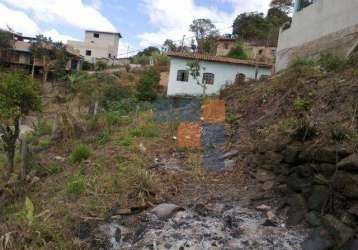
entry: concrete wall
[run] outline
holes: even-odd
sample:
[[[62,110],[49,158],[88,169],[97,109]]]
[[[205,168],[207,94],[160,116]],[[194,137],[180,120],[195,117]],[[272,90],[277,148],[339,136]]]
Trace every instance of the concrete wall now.
[[[75,41],[68,41],[68,45],[72,46],[74,48],[79,50],[81,55],[84,56],[85,60],[91,62],[95,64],[96,58],[109,58],[109,54],[112,58],[117,56],[118,52],[119,36],[118,34],[105,33],[89,31],[86,31],[85,36],[85,42]],[[91,51],[91,56],[87,56],[86,53],[87,49]],[[95,38],[94,36],[95,32],[99,34],[99,38]]]
[[[232,64],[221,63],[213,62],[203,61],[199,63],[204,70],[201,74],[200,80],[201,82],[203,73],[211,73],[215,74],[214,85],[207,85],[207,94],[210,95],[218,94],[221,89],[226,85],[234,83],[237,74],[241,73],[246,75],[246,78],[250,78],[254,79],[256,70],[254,66],[248,66]],[[189,81],[185,82],[177,81],[177,70],[187,70],[187,63],[191,61],[187,59],[171,58],[167,96],[173,96],[190,95],[197,96],[202,95],[203,91],[201,86],[199,86],[193,78],[189,74]],[[271,75],[271,69],[260,68],[258,73],[258,77],[261,77],[263,75]]]
[[[285,30],[281,30],[279,38],[277,56],[276,70],[281,70],[287,67],[292,60],[293,54],[296,56],[301,56],[295,52],[289,50],[296,50],[300,47],[313,43],[324,37],[329,37],[332,43],[341,39],[345,39],[345,36],[352,36],[355,31],[355,26],[358,25],[358,0],[317,0],[315,3],[294,14],[292,21],[291,27]],[[326,48],[332,48],[328,42]],[[304,54],[303,56],[308,56],[310,55]]]

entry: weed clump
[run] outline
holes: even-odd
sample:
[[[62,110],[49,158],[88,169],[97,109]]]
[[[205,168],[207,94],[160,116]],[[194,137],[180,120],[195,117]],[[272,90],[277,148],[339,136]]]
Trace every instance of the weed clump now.
[[[76,175],[78,176],[72,176],[68,181],[66,187],[66,193],[69,195],[78,196],[86,191],[86,180],[85,176],[81,175]]]
[[[82,144],[78,144],[74,149],[71,155],[70,156],[69,160],[71,164],[74,164],[82,162],[82,161],[87,159],[91,156],[92,152],[91,148],[89,146]]]

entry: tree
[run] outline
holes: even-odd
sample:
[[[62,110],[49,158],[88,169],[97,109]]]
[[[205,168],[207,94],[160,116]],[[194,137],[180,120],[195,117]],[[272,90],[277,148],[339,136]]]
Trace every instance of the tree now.
[[[228,53],[227,57],[239,59],[243,60],[247,60],[249,58],[245,51],[241,42],[239,41],[238,41],[233,49]]]
[[[269,24],[262,13],[253,12],[249,13],[243,13],[238,16],[235,20],[233,24],[233,34],[235,35],[243,41],[259,43],[266,43],[270,29],[270,25]]]
[[[292,12],[293,4],[293,0],[272,0],[270,4],[270,8],[273,8],[278,9],[285,13],[286,14],[290,14]]]
[[[47,82],[47,75],[49,70],[50,64],[50,50],[52,47],[52,42],[51,38],[48,38],[42,35],[38,35],[37,37],[36,35],[36,40],[32,43],[31,48],[31,50],[33,57],[32,76],[34,76],[35,64],[35,60],[37,59],[42,61],[43,69],[44,70],[43,75],[43,82]]]
[[[163,45],[163,50],[167,52],[174,51],[178,50],[177,49],[177,48],[173,40],[168,39],[166,40],[165,41]]]
[[[53,57],[55,60],[55,62],[53,66],[53,70],[54,78],[57,80],[67,80],[67,68],[66,70],[67,63],[69,59],[68,55],[67,55],[65,46],[60,42],[58,43],[54,43],[52,47],[52,51]]]
[[[155,54],[160,54],[160,50],[158,48],[151,46],[138,53],[131,59],[132,63],[137,64],[146,65],[150,64],[151,57]]]
[[[282,8],[273,7],[268,10],[268,13],[266,19],[270,27],[270,31],[268,34],[267,40],[268,42],[267,43],[272,46],[276,46],[278,40],[280,28],[282,27],[282,25],[290,21],[291,19],[284,10],[280,9]]]
[[[6,155],[8,168],[7,172],[8,178],[14,171],[14,159],[16,147],[16,142],[20,133],[20,120],[31,112],[36,112],[41,111],[41,101],[39,88],[38,84],[22,72],[16,71],[17,72],[3,73],[0,76],[0,136],[3,143],[3,149]]]
[[[157,91],[159,87],[160,78],[160,74],[154,67],[150,67],[150,68],[144,71],[141,76],[137,88],[137,98],[141,101],[152,101],[156,99],[157,97]]]
[[[195,19],[190,26],[190,31],[194,33],[195,35],[198,47],[198,51],[201,53],[211,53],[215,52],[216,46],[216,38],[218,35],[218,31],[215,26],[210,19]]]
[[[0,30],[0,62],[2,63],[6,57],[7,55],[8,50],[12,48],[12,42],[13,38],[11,33],[7,31]]]
[[[197,85],[201,86],[203,91],[203,95],[204,99],[206,97],[207,83],[204,81],[200,81],[201,77],[201,71],[204,70],[205,70],[205,68],[201,66],[199,61],[195,60],[197,61],[194,61],[187,63],[187,67],[190,74],[193,78],[196,81]]]

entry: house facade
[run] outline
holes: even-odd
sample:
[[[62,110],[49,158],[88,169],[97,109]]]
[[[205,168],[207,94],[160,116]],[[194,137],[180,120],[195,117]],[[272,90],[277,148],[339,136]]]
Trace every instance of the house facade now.
[[[190,74],[187,66],[189,62],[198,61],[201,68],[199,79],[200,82],[205,82],[207,87],[206,94],[210,95],[214,95],[219,93],[221,89],[227,85],[233,84],[240,77],[244,76],[248,79],[252,79],[259,78],[263,76],[270,76],[272,73],[272,64],[258,63],[251,61],[241,60],[224,57],[213,56],[200,54],[195,54],[175,52],[169,52],[167,55],[171,58],[168,84],[167,91],[167,96],[198,96],[203,94],[203,89]]]
[[[350,55],[358,45],[358,0],[295,0],[295,11],[291,24],[285,24],[281,29],[278,44],[276,63],[276,70],[279,71],[287,68],[297,57],[310,57],[314,58],[319,56],[320,54],[329,52],[336,55],[345,57]]]
[[[114,63],[116,60],[118,52],[119,41],[121,37],[121,34],[117,32],[108,32],[87,30],[85,32],[85,41],[68,41],[68,45],[80,51],[80,54],[84,57],[87,62],[95,63],[99,59],[104,59],[110,64]]]

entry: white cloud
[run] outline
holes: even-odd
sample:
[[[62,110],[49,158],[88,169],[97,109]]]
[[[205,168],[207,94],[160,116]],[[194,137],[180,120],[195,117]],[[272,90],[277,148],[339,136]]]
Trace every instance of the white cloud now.
[[[233,14],[220,11],[214,8],[199,6],[195,4],[194,0],[169,1],[165,0],[143,0],[145,10],[149,17],[151,23],[158,28],[157,32],[144,33],[139,36],[141,40],[140,46],[145,47],[152,44],[162,44],[165,39],[168,38],[175,40],[180,40],[185,34],[187,38],[193,35],[189,31],[189,26],[194,19],[201,18],[209,18],[214,22],[218,29],[224,33],[230,32],[233,19]]]
[[[84,4],[82,0],[0,0],[12,6],[23,10],[30,11],[36,20],[49,23],[53,22],[66,24],[77,28],[86,29],[92,29],[106,31],[117,31],[113,24],[96,9],[100,7],[100,1],[97,0],[93,1],[91,5]]]
[[[68,40],[77,40],[77,39],[70,36],[59,33],[56,29],[51,29],[46,31],[45,32],[44,30],[43,35],[47,37],[51,37],[53,41],[58,42],[67,43]]]
[[[6,29],[9,27],[14,30],[14,31],[23,33],[25,35],[33,35],[38,33],[39,32],[39,28],[37,24],[28,16],[24,13],[20,11],[13,10],[8,8],[4,5],[0,3],[0,28]]]
[[[221,33],[231,33],[232,29],[231,26],[236,16],[240,13],[250,11],[266,12],[267,11],[270,0],[215,0],[219,3],[226,2],[232,4],[233,8],[232,12],[227,12],[221,11],[216,8],[197,5],[194,0],[169,1],[167,0],[142,0],[145,12],[148,16],[152,25],[158,29],[156,32],[147,32],[139,35],[141,47],[146,47],[150,45],[158,45],[163,43],[165,39],[180,40],[185,35],[190,38],[193,34],[189,32],[189,26],[194,19],[201,18],[208,18],[212,20]]]
[[[219,2],[227,2],[232,4],[237,14],[245,12],[254,12],[254,11],[266,13],[269,7],[271,0],[248,0],[250,1],[244,0],[219,0]]]

